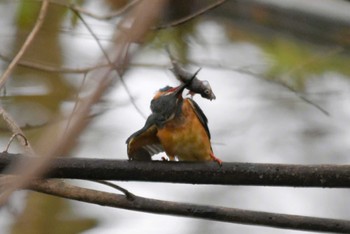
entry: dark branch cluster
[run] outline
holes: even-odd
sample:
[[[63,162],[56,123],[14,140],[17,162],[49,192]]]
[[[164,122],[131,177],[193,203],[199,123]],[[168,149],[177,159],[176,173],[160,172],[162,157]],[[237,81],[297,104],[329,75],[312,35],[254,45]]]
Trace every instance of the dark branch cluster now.
[[[63,178],[91,180],[113,187],[125,195],[121,195],[77,187],[65,183],[59,180],[35,180],[26,187],[35,191],[84,202],[125,209],[162,214],[175,215],[219,221],[246,224],[301,230],[346,233],[350,233],[350,221],[264,212],[244,210],[231,208],[165,201],[146,198],[137,196],[122,188],[109,182],[102,182],[98,180],[111,180],[163,182],[202,184],[248,185],[275,186],[316,187],[350,188],[350,166],[328,165],[310,165],[306,166],[300,165],[264,164],[244,163],[223,163],[221,167],[214,162],[208,163],[165,162],[161,161],[146,162],[138,161],[74,158],[54,158],[51,162],[46,174],[45,178]],[[0,157],[0,170],[4,177],[13,175],[8,175],[6,169],[10,164],[21,162],[27,165],[36,160],[35,158],[28,158],[21,155],[2,153]]]

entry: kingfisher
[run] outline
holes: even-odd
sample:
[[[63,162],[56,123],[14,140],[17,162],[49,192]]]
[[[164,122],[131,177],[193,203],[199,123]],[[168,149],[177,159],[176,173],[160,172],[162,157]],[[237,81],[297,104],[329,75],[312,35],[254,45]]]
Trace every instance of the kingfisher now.
[[[211,136],[209,131],[207,118],[197,103],[190,98],[182,98],[182,92],[188,86],[195,76],[187,82],[177,87],[166,87],[159,90],[152,99],[150,107],[152,112],[146,121],[144,127],[132,134],[126,141],[129,160],[140,160],[147,161],[151,160],[152,156],[158,153],[165,152],[169,160],[173,162],[176,158],[180,161],[214,161],[221,165],[222,161],[214,156],[210,140]]]

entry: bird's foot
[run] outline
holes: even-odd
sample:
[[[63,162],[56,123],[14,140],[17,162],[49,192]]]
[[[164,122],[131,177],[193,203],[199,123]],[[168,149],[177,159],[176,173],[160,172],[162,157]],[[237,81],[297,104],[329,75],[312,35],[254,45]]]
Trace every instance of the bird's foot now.
[[[217,162],[221,167],[222,165],[222,160],[221,160],[218,158],[212,153],[210,153],[210,157],[211,157],[213,161]]]
[[[163,160],[161,161],[175,161],[175,157],[173,156],[166,156],[168,157],[164,156],[160,158]]]

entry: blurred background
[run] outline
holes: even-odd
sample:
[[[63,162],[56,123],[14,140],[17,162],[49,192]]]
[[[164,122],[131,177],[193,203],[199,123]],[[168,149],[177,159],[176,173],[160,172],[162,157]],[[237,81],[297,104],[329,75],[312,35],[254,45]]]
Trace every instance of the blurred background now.
[[[142,127],[149,112],[149,104],[156,90],[167,85],[178,85],[177,81],[169,70],[170,60],[164,50],[164,45],[170,45],[178,58],[191,71],[201,68],[198,79],[209,80],[217,100],[209,101],[198,96],[194,97],[208,117],[215,155],[224,161],[237,162],[303,164],[350,164],[350,104],[350,2],[341,0],[321,0],[313,1],[291,0],[238,0],[227,1],[220,6],[184,24],[152,31],[134,57],[124,76],[126,87],[117,82],[94,109],[92,122],[78,140],[78,145],[69,156],[99,158],[127,159],[125,140],[131,134]],[[66,7],[66,3],[80,4],[85,10],[101,16],[123,9],[129,0],[77,1],[54,1],[50,6],[48,16],[39,34],[21,61],[23,66],[18,66],[1,93],[1,106],[10,113],[26,134],[30,142],[35,142],[46,128],[55,123],[57,112],[69,117],[77,100],[84,95],[86,73],[79,70],[91,70],[99,62],[104,64],[102,53],[94,38],[78,17]],[[76,202],[32,192],[16,192],[7,207],[0,210],[0,229],[1,233],[80,233],[88,234],[107,233],[209,233],[305,233],[257,226],[232,224],[129,211]],[[134,194],[151,198],[263,211],[343,219],[350,219],[350,191],[345,189],[189,185],[135,182],[116,182]],[[2,74],[32,28],[40,8],[40,1],[18,0],[0,0],[0,70]],[[211,0],[199,1],[172,0],[162,14],[159,25],[166,25],[216,2]],[[114,43],[118,23],[124,16],[101,20],[81,14],[106,49]],[[0,145],[4,148],[12,134],[1,119]],[[107,191],[114,191],[102,186],[86,182],[71,181],[80,185]],[[20,152],[20,147],[14,143],[10,149],[11,154]],[[130,94],[134,99],[139,111],[131,103]],[[47,69],[57,69],[53,73]],[[41,67],[34,70],[34,65]]]

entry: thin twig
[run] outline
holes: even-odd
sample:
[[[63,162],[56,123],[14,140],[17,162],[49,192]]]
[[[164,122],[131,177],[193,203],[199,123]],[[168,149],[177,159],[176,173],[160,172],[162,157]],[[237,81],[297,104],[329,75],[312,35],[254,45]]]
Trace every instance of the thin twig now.
[[[71,123],[73,117],[76,113],[76,111],[78,106],[79,100],[79,96],[81,93],[85,84],[87,73],[84,73],[83,79],[80,85],[78,90],[77,91],[76,97],[76,101],[75,101],[73,109],[68,119],[65,131],[66,133],[67,131],[68,130]]]
[[[268,80],[274,83],[278,84],[283,87],[294,93],[296,96],[306,103],[314,107],[324,114],[324,115],[329,116],[330,116],[330,113],[322,107],[316,103],[307,98],[305,95],[299,92],[289,85],[281,81],[277,80]]]
[[[67,73],[76,74],[87,73],[100,68],[112,67],[113,65],[106,63],[97,64],[97,65],[80,68],[58,67],[56,67],[49,65],[40,64],[28,61],[23,61],[23,60],[18,62],[18,65],[47,72],[60,73]],[[145,63],[141,63],[133,62],[128,66],[133,67],[139,67],[155,69],[164,69],[169,67],[169,65],[165,64]],[[6,56],[0,53],[0,58],[1,58],[6,61],[7,61],[11,60]]]
[[[42,3],[38,18],[37,19],[35,24],[31,32],[30,32],[22,46],[5,71],[1,76],[0,79],[0,89],[4,86],[7,80],[21,58],[26,51],[29,47],[37,34],[42,26],[47,13],[48,8],[50,1],[48,0],[43,0]]]
[[[55,4],[59,5],[64,6],[72,10],[91,17],[98,20],[108,20],[121,16],[132,9],[135,6],[140,2],[140,0],[136,0],[132,1],[127,4],[122,8],[120,10],[103,15],[98,15],[85,9],[85,8],[79,6],[75,4],[63,3],[65,2],[59,1],[55,1],[51,0],[52,3]]]
[[[233,68],[221,65],[208,63],[202,63],[204,62],[199,63],[194,61],[190,61],[191,64],[206,66],[218,69],[218,68],[223,69],[232,70],[241,73],[247,74],[259,79],[271,82],[282,86],[295,94],[299,98],[308,104],[314,107],[320,111],[327,116],[330,116],[330,113],[322,107],[309,99],[303,94],[284,83],[279,81],[268,79],[262,79],[259,74],[250,71],[242,68]],[[101,64],[94,66],[83,68],[56,68],[51,66],[34,63],[27,61],[21,61],[17,64],[31,68],[49,72],[72,73],[84,73],[92,71],[96,69],[113,66],[114,65],[108,64]],[[149,68],[157,68],[162,69],[168,67],[167,65],[163,65],[140,63],[132,63],[129,67],[135,66],[139,66]],[[136,104],[136,101],[127,86],[123,85],[133,105],[138,112],[145,118],[145,116],[141,110]],[[8,58],[0,54],[0,57],[7,60]]]
[[[312,57],[297,66],[292,68],[283,75],[286,76],[291,76],[299,70],[300,70],[304,67],[309,64],[311,64],[322,59],[328,58],[341,52],[345,49],[341,47],[337,47],[335,48],[330,50],[325,53],[320,54]],[[300,99],[314,107],[320,111],[327,116],[331,116],[329,115],[331,114],[322,107],[309,99],[303,94],[299,92],[289,85],[282,81],[276,81],[289,90],[295,93]]]
[[[36,154],[35,153],[30,143],[22,130],[15,121],[10,114],[6,112],[3,108],[0,107],[0,114],[5,122],[8,128],[13,134],[14,137],[15,135],[22,146],[23,146],[24,150],[28,156],[33,156]]]
[[[73,10],[73,11],[82,22],[92,36],[96,42],[101,51],[108,62],[109,65],[114,68],[123,87],[129,97],[130,101],[138,113],[139,113],[145,120],[147,116],[145,115],[136,103],[136,102],[123,78],[119,73],[119,72],[116,67],[117,66],[113,64],[109,57],[107,53],[100,42],[99,38],[97,36],[92,29],[84,19],[79,13],[79,12]],[[127,53],[127,49],[126,48],[125,53]]]
[[[8,144],[6,146],[5,150],[2,152],[7,153],[8,151],[10,146],[14,139],[14,138],[19,136],[22,137],[25,142],[25,146],[29,145],[28,144],[28,141],[26,137],[21,133],[16,133],[14,134],[13,134],[9,140]]]
[[[76,73],[80,74],[81,73],[85,73],[101,68],[105,68],[111,65],[107,64],[98,64],[93,66],[82,68],[72,68],[56,67],[49,65],[40,64],[28,61],[22,61],[24,60],[20,61],[16,64],[22,66],[47,72],[62,73],[72,73],[72,74]],[[10,61],[10,58],[4,55],[0,54],[0,58],[1,58],[6,61]]]
[[[91,181],[105,185],[115,189],[119,191],[120,191],[125,194],[125,195],[129,200],[133,200],[135,199],[135,195],[122,187],[110,182],[102,180],[91,180]]]
[[[187,22],[217,7],[221,5],[228,0],[219,0],[215,2],[214,3],[207,6],[190,15],[177,20],[171,22],[163,25],[160,25],[153,28],[156,30],[158,30],[173,27],[178,26]]]
[[[98,46],[110,65],[112,65],[112,63],[107,53],[104,49],[99,39],[95,33],[94,33],[92,29],[84,19],[79,13],[78,11],[72,9],[72,10],[74,13],[80,20],[84,25],[94,39],[98,45]]]
[[[285,83],[281,81],[273,79],[270,79],[264,78],[264,76],[248,70],[243,68],[237,68],[226,66],[221,65],[223,64],[213,64],[201,62],[190,61],[191,64],[206,66],[217,69],[219,68],[221,69],[225,69],[249,75],[253,77],[254,78],[268,82],[276,84],[290,91],[307,104],[313,106],[325,115],[330,117],[330,113],[322,107],[309,99],[303,94],[293,88]]]

